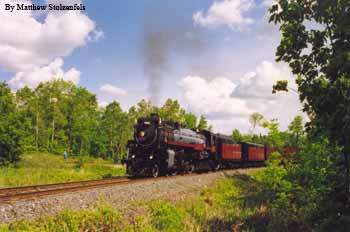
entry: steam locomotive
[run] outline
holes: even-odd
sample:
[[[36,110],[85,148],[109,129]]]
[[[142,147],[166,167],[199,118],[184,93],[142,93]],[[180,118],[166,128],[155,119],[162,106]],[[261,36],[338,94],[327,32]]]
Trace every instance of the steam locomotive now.
[[[231,137],[205,130],[195,131],[181,126],[180,123],[172,121],[162,121],[160,117],[156,114],[152,114],[148,117],[143,117],[139,118],[134,126],[134,139],[128,141],[127,148],[128,152],[127,159],[122,161],[126,164],[128,174],[134,176],[150,176],[157,177],[161,175],[184,173],[190,173],[194,171],[215,170],[222,168],[244,167],[251,166],[263,166],[264,162],[267,158],[267,148],[265,145],[232,141]]]

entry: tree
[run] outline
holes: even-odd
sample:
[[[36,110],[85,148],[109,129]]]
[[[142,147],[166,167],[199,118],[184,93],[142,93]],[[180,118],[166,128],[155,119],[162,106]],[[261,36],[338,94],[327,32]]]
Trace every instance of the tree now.
[[[23,151],[38,150],[38,145],[37,140],[38,142],[37,123],[37,116],[36,118],[37,111],[36,98],[35,93],[31,88],[25,87],[16,92],[15,96],[18,116],[19,121],[21,126],[20,130],[22,131],[22,138],[20,142]]]
[[[184,125],[188,128],[192,129],[196,128],[197,118],[194,114],[190,113],[185,113],[184,118]]]
[[[20,136],[21,136],[18,125],[19,121],[17,118],[17,113],[16,106],[14,101],[14,97],[6,83],[0,83],[0,164],[5,164],[8,162],[13,162],[18,160],[21,152],[20,147]]]
[[[114,160],[119,160],[124,153],[125,149],[124,148],[128,139],[127,135],[128,121],[128,117],[126,113],[122,111],[122,110],[118,102],[113,102],[107,105],[103,113],[100,125],[101,130],[99,135],[103,137],[104,146],[107,150],[106,155],[110,157]],[[108,157],[103,157],[106,158]]]
[[[75,154],[87,154],[91,153],[91,143],[96,136],[97,131],[98,111],[97,112],[98,106],[96,96],[88,91],[87,89],[80,87],[74,87],[72,90],[72,97],[69,104],[68,123],[67,130],[70,148]]]
[[[288,81],[286,80],[281,80],[277,81],[277,83],[273,85],[272,90],[273,88],[272,93],[274,94],[278,92],[276,91],[284,91],[288,92]]]
[[[282,137],[281,138],[281,133],[279,130],[279,124],[277,119],[273,119],[269,121],[265,121],[262,123],[262,127],[268,129],[268,134],[266,138],[267,143],[272,147],[276,148],[280,148],[284,147],[284,143]]]
[[[147,101],[143,99],[138,103],[137,102],[136,113],[137,117],[146,117],[150,115],[152,113],[157,113],[158,111],[158,110],[155,106],[154,107],[150,101]]]
[[[238,129],[234,129],[232,132],[232,139],[237,142],[239,142],[243,140],[243,136],[242,135]]]
[[[73,90],[75,87],[72,82],[67,82],[61,79],[50,82],[42,83],[35,89],[35,94],[38,99],[39,115],[39,146],[44,150],[62,154],[63,151],[69,143],[69,137],[67,132],[69,127],[69,116],[71,108],[71,102],[74,97]]]
[[[199,121],[197,128],[200,129],[208,129],[208,123],[206,119],[203,115],[201,115]]]
[[[163,106],[159,109],[159,116],[165,120],[170,120],[184,123],[184,118],[185,112],[180,106],[180,105],[177,100],[167,99],[167,100]]]
[[[259,125],[264,118],[263,115],[262,115],[259,113],[256,112],[252,114],[249,117],[249,122],[251,125],[251,129],[250,127],[251,133],[255,130],[255,129],[257,125]]]
[[[288,128],[289,131],[292,135],[294,140],[292,146],[298,148],[299,146],[299,140],[301,135],[302,137],[303,131],[303,120],[302,116],[298,115],[293,120],[289,125]]]
[[[350,4],[348,0],[328,1],[319,1],[313,0],[307,1],[291,0],[293,1],[280,0],[269,9],[270,15],[270,21],[280,25],[280,29],[282,37],[276,53],[277,61],[282,61],[287,62],[292,70],[293,74],[297,75],[297,81],[299,96],[303,104],[303,110],[312,116],[308,128],[313,128],[326,134],[334,146],[338,144],[342,149],[347,176],[346,183],[350,190],[349,167],[350,139],[350,35]],[[307,24],[311,21],[316,27]]]

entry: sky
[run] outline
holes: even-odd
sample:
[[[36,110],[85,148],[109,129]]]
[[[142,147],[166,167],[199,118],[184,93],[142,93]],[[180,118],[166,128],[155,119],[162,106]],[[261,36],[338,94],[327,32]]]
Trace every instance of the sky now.
[[[26,86],[34,88],[41,82],[59,78],[72,81],[96,94],[100,105],[104,106],[113,101],[118,101],[125,111],[142,99],[148,99],[157,105],[161,105],[169,98],[177,99],[185,109],[198,115],[202,114],[206,116],[216,132],[229,134],[235,128],[247,133],[249,129],[249,115],[255,112],[261,113],[268,119],[278,119],[282,129],[286,129],[291,120],[297,115],[302,114],[298,97],[293,91],[272,94],[272,85],[279,79],[288,80],[291,87],[295,87],[295,80],[286,64],[275,62],[275,52],[280,39],[278,27],[268,23],[267,8],[273,4],[273,0],[132,0],[125,1],[68,0],[0,0],[0,81],[6,81],[13,91]],[[85,11],[7,11],[4,4],[33,4],[85,4]]]

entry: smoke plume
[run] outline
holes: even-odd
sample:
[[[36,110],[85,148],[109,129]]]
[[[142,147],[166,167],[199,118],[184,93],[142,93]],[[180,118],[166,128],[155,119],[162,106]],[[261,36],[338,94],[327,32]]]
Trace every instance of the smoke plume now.
[[[202,51],[202,42],[198,37],[194,36],[192,25],[182,24],[176,20],[176,16],[172,17],[168,16],[173,13],[169,12],[165,13],[168,17],[163,17],[152,11],[152,15],[146,14],[150,17],[145,17],[144,24],[144,45],[143,49],[144,63],[144,74],[149,82],[148,86],[149,100],[156,105],[158,104],[162,93],[162,84],[165,77],[170,75],[172,70],[172,64],[176,62],[176,58],[183,57],[191,59],[193,54],[198,54],[198,52]],[[158,17],[154,18],[156,14]],[[164,21],[167,18],[169,19]]]
[[[150,101],[154,104],[158,104],[162,83],[163,76],[165,75],[169,67],[169,62],[168,57],[170,52],[170,48],[171,42],[166,32],[162,32],[152,31],[146,30],[145,36],[144,57],[145,55],[144,66],[144,72],[149,81],[148,89]]]

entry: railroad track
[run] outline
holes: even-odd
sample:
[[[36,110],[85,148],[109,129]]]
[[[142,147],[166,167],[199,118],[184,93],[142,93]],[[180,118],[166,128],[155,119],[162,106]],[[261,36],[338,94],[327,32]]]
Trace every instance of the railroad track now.
[[[115,177],[113,178],[97,180],[91,180],[68,182],[62,183],[48,184],[29,186],[16,187],[6,188],[0,189],[0,203],[7,203],[16,201],[24,199],[29,199],[38,197],[43,196],[56,194],[70,192],[85,190],[95,188],[113,185],[120,184],[125,184],[133,180],[128,177]]]
[[[5,188],[0,189],[0,203],[9,203],[14,202],[20,200],[25,200],[37,198],[43,196],[53,195],[62,193],[73,192],[96,188],[109,186],[114,185],[118,185],[135,183],[149,181],[158,181],[167,178],[174,178],[183,176],[181,175],[176,175],[174,176],[166,176],[155,178],[139,178],[137,179],[125,176],[121,177],[115,177],[107,179],[78,181],[61,183],[49,184],[26,186],[17,187]],[[187,175],[185,176],[202,175],[198,173],[192,173]],[[250,168],[244,170],[255,169],[261,169],[259,168]],[[238,170],[243,170],[241,169],[235,169]],[[224,172],[225,170],[220,171]]]

